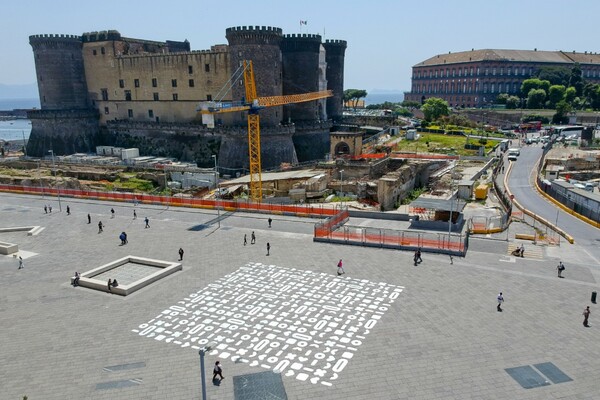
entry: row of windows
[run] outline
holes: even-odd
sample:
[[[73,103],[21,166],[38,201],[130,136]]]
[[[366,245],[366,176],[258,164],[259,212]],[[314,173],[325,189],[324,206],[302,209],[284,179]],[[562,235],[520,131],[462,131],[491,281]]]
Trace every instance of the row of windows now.
[[[425,71],[418,70],[413,74],[413,78],[454,77],[481,75],[481,67],[474,67],[468,67],[433,69]],[[527,67],[509,67],[503,68],[505,67],[485,67],[483,70],[483,75],[487,76],[491,74],[493,76],[498,75],[502,76],[506,74],[508,76],[512,75],[516,76],[520,75],[524,76],[529,75],[529,76],[533,75],[533,67],[525,68]]]
[[[152,78],[151,83],[152,87],[158,87],[158,82],[157,78]],[[171,79],[171,87],[176,88],[174,87],[178,87],[178,83],[177,79]],[[134,79],[134,87],[139,89],[140,85],[140,80],[138,79]],[[125,80],[121,79],[119,79],[119,87],[121,88],[125,88]],[[194,79],[189,79],[188,82],[188,86],[191,87],[195,87],[195,84]]]
[[[108,101],[109,99],[108,93],[108,89],[102,87],[101,92],[101,96],[103,101]],[[132,94],[130,90],[124,90],[124,95],[125,101],[132,101]],[[154,101],[158,101],[160,100],[158,92],[154,92],[153,95],[153,99]],[[178,94],[173,92],[172,96],[172,100],[174,101],[178,101]],[[208,94],[207,97],[207,101],[212,101],[212,95]]]
[[[449,68],[435,69],[424,71],[419,70],[413,73],[413,79],[427,78],[472,76],[476,75],[481,76],[481,67],[460,67],[458,68]],[[487,67],[483,69],[483,75],[488,76],[491,74],[493,76],[499,75],[504,77],[505,73],[508,76],[514,75],[515,76],[532,76],[534,72],[534,67],[512,67]],[[600,77],[600,70],[596,69],[584,69],[582,72],[582,76],[590,78]]]
[[[134,114],[133,109],[129,109],[127,110],[128,114],[128,118],[133,118],[134,116]],[[148,117],[150,118],[154,118],[154,113],[152,109],[149,109],[148,112]],[[104,107],[104,112],[106,115],[110,114],[110,112],[109,107]]]
[[[481,91],[484,93],[518,93],[520,90],[520,83],[516,82],[485,83],[481,84],[478,82],[474,83],[470,82],[461,84],[451,82],[453,83],[441,83],[417,84],[413,85],[413,93],[429,93],[427,94],[435,93],[477,93]]]

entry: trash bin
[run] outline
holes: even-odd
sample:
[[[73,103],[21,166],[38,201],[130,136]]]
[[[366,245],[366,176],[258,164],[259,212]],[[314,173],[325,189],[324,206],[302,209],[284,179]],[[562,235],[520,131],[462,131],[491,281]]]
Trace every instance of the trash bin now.
[[[591,297],[591,302],[595,304],[596,302],[597,292],[595,291],[593,291]]]

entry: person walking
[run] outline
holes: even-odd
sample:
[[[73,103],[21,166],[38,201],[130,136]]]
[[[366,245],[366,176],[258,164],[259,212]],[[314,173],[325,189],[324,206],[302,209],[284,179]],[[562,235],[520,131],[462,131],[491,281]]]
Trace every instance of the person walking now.
[[[244,234],[244,236],[243,245],[246,246],[247,244],[247,234]]]
[[[145,228],[150,228],[149,221],[148,217],[145,217]]]
[[[562,273],[565,269],[564,265],[561,260],[557,267],[558,276],[559,278],[563,278]]]
[[[133,218],[134,220],[137,219],[137,214],[135,208],[133,211]]]
[[[48,211],[47,205],[44,205],[44,210],[47,215]]]
[[[501,306],[504,301],[503,295],[502,292],[500,292],[497,297],[497,303],[498,301],[497,310],[498,312],[502,312],[503,311],[501,307]]]
[[[89,213],[87,214],[88,224],[91,224],[91,215]]]
[[[583,325],[585,327],[589,327],[589,322],[588,322],[590,314],[591,314],[590,308],[591,307],[587,306],[583,313],[584,318]]]
[[[418,264],[418,250],[416,250],[413,257],[414,265],[415,266],[419,265]]]
[[[179,257],[179,261],[182,261],[183,259],[184,254],[184,250],[181,248],[180,247],[178,252],[179,254],[180,259]]]
[[[270,254],[270,249],[271,247],[269,242],[268,241],[266,246],[267,250],[267,256],[271,255]]]
[[[75,274],[74,280],[73,282],[73,286],[75,287],[79,286],[80,274],[80,273],[76,271]]]
[[[417,262],[420,263],[423,261],[421,256],[422,252],[421,254],[421,248],[418,248],[416,254],[417,258]]]
[[[268,220],[268,227],[271,228],[272,220],[270,217]]]
[[[111,208],[111,219],[115,217],[115,212],[114,208]]]
[[[49,212],[50,213],[52,213],[52,206],[48,206]]]
[[[102,233],[103,231],[103,225],[101,221],[98,222],[98,226],[99,230],[98,233]]]
[[[222,374],[222,369],[219,361],[217,360],[215,363],[215,365],[213,371],[213,380],[216,380],[216,377],[219,376],[221,380],[222,379],[225,379],[224,378]]]
[[[23,260],[21,256],[19,256],[19,265],[18,269],[22,269],[24,268],[24,264]]]
[[[107,283],[107,287],[109,292],[112,292],[112,286],[113,284],[112,279],[109,278]]]
[[[70,207],[67,205],[66,209],[67,215],[70,215]]]
[[[255,244],[256,240],[255,233],[256,232],[252,231],[251,236],[251,244]]]
[[[345,274],[345,272],[343,268],[343,263],[342,259],[340,259],[337,265],[337,275],[339,276]]]

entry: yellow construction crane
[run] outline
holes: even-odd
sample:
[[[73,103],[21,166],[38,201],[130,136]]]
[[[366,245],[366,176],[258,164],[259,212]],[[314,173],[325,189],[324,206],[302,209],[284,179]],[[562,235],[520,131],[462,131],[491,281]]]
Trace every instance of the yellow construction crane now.
[[[248,111],[248,136],[249,158],[250,184],[250,198],[255,201],[261,201],[262,195],[261,160],[260,137],[260,124],[259,111],[264,108],[311,101],[334,96],[331,90],[289,95],[258,97],[257,95],[252,62],[250,59],[243,62],[243,76],[245,88],[245,102],[216,102],[210,101],[202,102],[199,107],[199,111],[202,115],[202,121],[209,127],[214,127],[214,114],[244,111]]]

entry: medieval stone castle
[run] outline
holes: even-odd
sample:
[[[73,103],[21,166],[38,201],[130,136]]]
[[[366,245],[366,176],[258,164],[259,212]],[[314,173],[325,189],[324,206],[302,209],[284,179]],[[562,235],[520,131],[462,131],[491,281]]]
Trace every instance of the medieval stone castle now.
[[[261,143],[263,168],[271,168],[280,164],[320,158],[329,152],[329,132],[334,120],[341,117],[346,42],[342,40],[322,40],[320,35],[298,34],[284,35],[281,28],[244,26],[228,28],[226,32],[227,44],[213,45],[210,50],[191,51],[189,41],[169,41],[161,42],[128,38],[113,30],[72,35],[34,35],[29,38],[34,54],[41,109],[29,112],[32,128],[27,150],[29,155],[42,156],[52,149],[58,155],[79,152],[93,152],[96,145],[112,145],[124,147],[138,147],[142,153],[198,162],[202,166],[211,166],[211,154],[218,154],[220,167],[241,170],[248,166],[246,120],[245,113],[219,114],[214,130],[203,126],[197,110],[199,102],[209,100],[240,101],[244,96],[243,81],[229,81],[244,59],[253,61],[258,96],[295,94],[328,89],[333,90],[334,97],[312,102],[269,108],[261,112]]]

